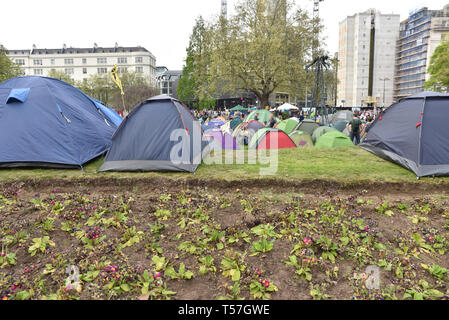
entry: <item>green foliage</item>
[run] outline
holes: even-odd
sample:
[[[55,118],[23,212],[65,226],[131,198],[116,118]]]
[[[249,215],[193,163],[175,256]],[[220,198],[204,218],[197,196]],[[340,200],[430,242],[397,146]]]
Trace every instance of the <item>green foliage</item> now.
[[[239,281],[241,277],[242,272],[246,269],[246,267],[243,263],[245,256],[245,254],[241,255],[240,253],[236,252],[234,253],[230,251],[227,251],[221,262],[222,267],[223,271],[223,276],[231,278],[233,282]]]
[[[54,69],[52,69],[47,73],[47,77],[54,78],[62,81],[67,83],[71,85],[75,85],[75,80],[63,71]]]
[[[431,89],[435,91],[449,91],[449,41],[444,41],[441,45],[437,47],[431,59],[430,64],[428,71],[431,77],[425,84],[426,89]]]
[[[179,267],[178,272],[175,271],[174,267],[170,266],[165,270],[165,274],[166,276],[171,278],[172,279],[178,279],[191,280],[194,275],[194,273],[188,270],[186,270],[185,265],[184,263],[181,263]]]
[[[266,284],[256,280],[252,280],[251,284],[250,285],[250,292],[252,295],[254,299],[259,299],[268,300],[272,297],[270,293],[278,291],[278,289],[273,283],[269,282],[266,283]]]
[[[305,10],[293,8],[292,2],[278,2],[277,6],[268,8],[268,0],[243,0],[236,7],[235,15],[226,19],[220,19],[211,24],[201,23],[201,50],[196,50],[193,60],[195,78],[199,93],[205,95],[209,92],[218,93],[248,91],[253,92],[258,98],[262,107],[268,105],[268,99],[271,94],[279,90],[296,95],[301,91],[299,83],[304,83],[311,78],[306,76],[305,66],[310,60],[311,50],[314,38],[313,27],[313,21],[308,15]]]
[[[96,74],[75,83],[76,87],[91,97],[96,99],[107,105],[112,105],[119,110],[123,110],[122,96],[119,88],[112,80],[109,74],[104,75]],[[159,90],[151,86],[149,82],[142,76],[144,75],[134,72],[127,72],[119,75],[125,95],[124,96],[125,106],[127,111],[131,111],[134,107],[144,100],[160,93]]]
[[[51,246],[54,247],[55,245],[56,244],[52,241],[51,241],[49,236],[45,236],[41,238],[36,238],[32,239],[33,243],[34,244],[29,247],[28,252],[33,256],[40,251],[42,253],[46,252],[47,246]]]
[[[20,68],[20,66],[15,63],[8,57],[6,55],[7,52],[5,48],[0,44],[0,83],[9,79],[23,75],[23,73]]]
[[[192,104],[195,108],[202,109],[215,109],[216,99],[204,89],[209,81],[208,78],[208,68],[211,62],[211,58],[210,51],[212,47],[211,44],[211,35],[206,22],[200,15],[197,19],[191,35],[189,45],[187,49],[187,56],[185,65],[183,69],[182,76],[178,84],[177,90],[178,98],[183,102],[187,104]]]

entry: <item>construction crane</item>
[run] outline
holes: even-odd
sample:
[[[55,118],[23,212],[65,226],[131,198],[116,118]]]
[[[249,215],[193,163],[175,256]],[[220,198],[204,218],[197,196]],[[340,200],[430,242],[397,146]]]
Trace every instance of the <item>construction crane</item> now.
[[[321,120],[323,124],[327,124],[328,119],[328,110],[324,105],[326,97],[325,96],[326,90],[324,80],[324,71],[330,68],[329,60],[329,56],[319,56],[314,59],[313,62],[306,66],[306,70],[308,73],[313,66],[315,70],[314,79],[313,99],[311,107],[316,109],[316,113],[322,116]]]
[[[320,56],[318,51],[320,38],[319,34],[319,30],[320,14],[319,15],[320,7],[320,2],[323,2],[325,0],[313,0],[314,4],[313,11],[313,33],[315,38],[313,42],[312,48],[312,52],[313,62],[306,66],[306,71],[309,72],[313,67],[314,71],[314,88],[312,94],[312,108],[316,108],[316,113],[325,116],[321,119],[327,122],[327,108],[324,108],[324,95],[325,91],[324,78],[324,71],[329,68],[329,62],[328,64],[329,56]]]
[[[314,4],[313,11],[313,31],[315,36],[315,40],[313,44],[313,57],[317,57],[317,49],[318,45],[317,44],[319,40],[319,31],[320,11],[320,2],[322,2],[325,0],[313,0]]]
[[[322,2],[325,0],[312,0],[314,1],[313,18],[315,19],[319,19],[319,9],[320,11],[319,6],[320,2]]]
[[[221,0],[221,14],[226,20],[227,18],[227,0]]]

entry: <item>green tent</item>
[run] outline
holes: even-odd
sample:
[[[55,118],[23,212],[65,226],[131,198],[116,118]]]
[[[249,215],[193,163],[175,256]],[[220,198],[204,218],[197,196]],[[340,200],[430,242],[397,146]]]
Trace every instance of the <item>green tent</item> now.
[[[318,128],[319,128],[319,126],[316,122],[312,120],[307,119],[302,122],[299,125],[296,129],[296,130],[304,132],[312,136],[314,131]]]
[[[293,140],[297,147],[312,147],[314,146],[313,141],[310,135],[306,133],[299,131],[295,131],[289,135],[292,140]]]
[[[256,110],[249,114],[244,121],[244,122],[248,122],[252,120],[256,120],[256,115],[258,115],[258,120],[266,125],[269,123],[272,113],[266,110],[262,110]]]
[[[243,107],[239,105],[237,105],[237,106],[229,110],[232,112],[241,111],[246,111],[249,109],[244,107]]]
[[[290,119],[284,120],[277,124],[276,128],[283,131],[289,135],[294,131],[299,124],[300,123],[296,120],[291,118]]]
[[[238,125],[239,125],[243,122],[242,121],[240,117],[238,117],[234,118],[230,123],[230,126],[233,131]]]
[[[331,131],[321,136],[317,141],[315,145],[315,147],[320,148],[324,148],[345,147],[354,146],[349,137],[342,133],[336,130],[335,131]]]
[[[322,126],[318,128],[313,132],[312,139],[315,144],[317,140],[323,135],[329,132],[334,131],[338,131],[337,129],[325,126]]]

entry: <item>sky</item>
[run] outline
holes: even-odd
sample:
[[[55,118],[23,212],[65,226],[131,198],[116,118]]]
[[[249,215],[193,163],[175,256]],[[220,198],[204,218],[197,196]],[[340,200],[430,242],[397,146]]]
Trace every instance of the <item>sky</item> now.
[[[92,47],[95,42],[101,47],[113,47],[116,42],[121,46],[143,46],[155,55],[158,66],[164,66],[172,70],[180,70],[183,66],[190,35],[196,19],[200,15],[208,20],[218,16],[221,6],[221,0],[23,0],[21,1],[2,1],[1,6],[2,17],[0,19],[0,43],[8,49],[31,49],[33,44],[40,48],[62,48],[64,43],[69,47]],[[331,55],[338,51],[338,24],[348,16],[374,8],[384,13],[400,14],[403,21],[411,10],[426,6],[432,9],[442,9],[445,4],[449,4],[449,0],[327,0],[320,4],[320,15],[325,26],[323,34],[326,39],[326,47]],[[296,0],[297,5],[312,13],[313,0]],[[240,0],[228,0],[228,14],[233,14],[235,4]]]

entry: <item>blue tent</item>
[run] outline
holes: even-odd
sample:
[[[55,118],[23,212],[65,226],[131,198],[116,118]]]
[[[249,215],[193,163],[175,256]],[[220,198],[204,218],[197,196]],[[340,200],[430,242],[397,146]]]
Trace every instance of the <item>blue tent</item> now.
[[[214,119],[209,122],[205,122],[202,126],[202,131],[204,132],[215,129],[219,128],[225,124],[225,122],[220,120]]]
[[[0,167],[33,167],[56,168],[77,168],[99,156],[108,150],[112,143],[111,138],[121,121],[120,117],[113,111],[67,83],[51,78],[28,76],[10,79],[0,84]]]
[[[194,173],[202,160],[202,153],[208,141],[202,141],[202,135],[200,123],[179,101],[166,95],[160,95],[147,100],[135,108],[125,119],[112,138],[112,146],[106,155],[105,162],[99,170],[100,172],[109,171],[177,171]]]
[[[449,121],[449,95],[432,92],[422,92],[403,99],[388,108],[366,129],[367,135],[360,147],[382,158],[398,164],[414,172],[418,177],[435,176],[449,176],[449,132],[447,128]]]

